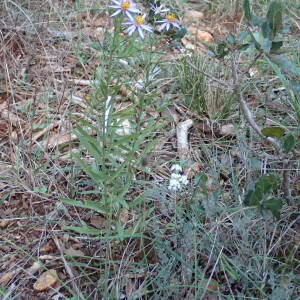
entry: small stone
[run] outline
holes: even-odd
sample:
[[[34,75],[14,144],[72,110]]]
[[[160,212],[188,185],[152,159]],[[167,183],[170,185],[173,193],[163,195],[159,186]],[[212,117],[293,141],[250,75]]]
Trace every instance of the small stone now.
[[[33,287],[35,291],[40,292],[44,291],[48,289],[56,283],[58,278],[56,270],[52,269],[51,269],[47,271],[41,274],[41,275],[34,284]]]
[[[220,134],[223,135],[225,135],[236,136],[236,132],[235,128],[233,124],[225,124],[227,125],[223,125],[220,130]]]
[[[195,21],[201,19],[203,19],[204,15],[202,12],[193,10],[190,10],[186,12],[185,17],[186,21]]]
[[[0,220],[0,228],[2,229],[6,228],[9,223],[9,221],[7,220]]]
[[[199,29],[193,26],[189,26],[187,29],[187,30],[191,35],[195,36],[197,40],[202,41],[208,42],[212,42],[213,38],[211,34],[210,33]]]
[[[2,274],[1,273],[0,280],[0,286],[2,287],[7,285],[14,275],[16,273],[13,271],[9,272],[6,273]]]

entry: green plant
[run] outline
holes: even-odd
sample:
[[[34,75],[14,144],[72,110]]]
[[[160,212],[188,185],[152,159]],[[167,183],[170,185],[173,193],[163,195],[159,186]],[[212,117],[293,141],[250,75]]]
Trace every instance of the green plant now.
[[[245,30],[236,34],[229,33],[225,40],[219,42],[214,49],[210,49],[210,54],[217,59],[226,59],[224,58],[231,55],[231,60],[233,83],[232,85],[211,75],[199,69],[190,62],[190,66],[199,71],[200,76],[204,75],[209,78],[233,91],[236,95],[242,112],[250,128],[259,136],[273,147],[273,151],[272,155],[266,154],[276,160],[280,159],[282,162],[283,173],[281,181],[281,185],[285,200],[290,204],[292,197],[289,183],[290,177],[289,168],[299,156],[297,149],[296,136],[300,135],[298,127],[299,123],[300,100],[298,90],[300,85],[294,80],[300,76],[300,68],[290,60],[287,51],[284,47],[284,36],[287,32],[288,27],[284,22],[283,14],[284,8],[282,1],[270,1],[266,16],[262,17],[253,14],[249,0],[243,0],[243,9],[246,21]],[[282,84],[287,92],[288,102],[293,111],[293,126],[287,124],[265,127],[256,120],[245,99],[246,81],[242,75],[252,78],[249,72],[254,66],[263,64],[267,68],[268,72],[274,72],[277,77],[277,82]],[[259,192],[260,181],[266,178],[262,177],[258,182],[254,191],[247,195],[246,203],[258,205],[262,198],[264,193]],[[270,198],[260,207],[268,206],[276,217],[279,218],[279,212],[282,206],[282,200],[275,198]],[[239,64],[236,57],[242,57],[245,52],[253,57],[248,66],[244,71],[239,70]],[[275,124],[280,122],[274,120]],[[254,197],[251,201],[249,198]]]

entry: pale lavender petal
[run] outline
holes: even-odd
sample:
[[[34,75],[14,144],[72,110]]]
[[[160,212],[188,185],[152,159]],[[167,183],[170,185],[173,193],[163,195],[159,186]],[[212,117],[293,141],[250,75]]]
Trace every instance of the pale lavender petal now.
[[[166,25],[166,30],[167,32],[170,28],[170,24],[168,22]]]
[[[112,5],[108,6],[109,8],[120,9],[120,6],[115,5]]]
[[[141,11],[135,7],[129,7],[128,11],[132,12],[133,13],[141,13]]]
[[[167,23],[163,23],[158,29],[160,31],[162,31],[167,25]]]
[[[116,16],[121,13],[121,10],[120,9],[116,11],[111,15],[109,16],[112,17]]]
[[[125,13],[130,20],[131,16],[131,15],[128,9],[127,11],[126,9]]]
[[[148,25],[144,24],[141,25],[142,29],[143,29],[150,32],[153,32],[152,28]]]
[[[165,23],[168,21],[165,19],[161,19],[163,20],[155,21],[155,23],[160,24]]]
[[[135,22],[134,18],[133,17],[129,12],[128,15],[127,15],[131,22]]]
[[[172,24],[175,28],[176,27],[180,29],[181,28],[177,23],[173,22]]]
[[[165,8],[166,9],[162,9],[160,12],[160,13],[164,13],[169,11],[169,9]]]
[[[141,38],[144,39],[144,35],[142,31],[141,27],[138,27],[138,31]]]
[[[127,33],[131,32],[133,28],[134,31],[135,25],[132,25],[128,27],[125,31]]]
[[[129,36],[131,36],[136,29],[136,27],[137,26],[134,25],[130,26],[127,30]]]
[[[119,8],[120,6],[122,1],[113,0],[111,1],[118,5]]]

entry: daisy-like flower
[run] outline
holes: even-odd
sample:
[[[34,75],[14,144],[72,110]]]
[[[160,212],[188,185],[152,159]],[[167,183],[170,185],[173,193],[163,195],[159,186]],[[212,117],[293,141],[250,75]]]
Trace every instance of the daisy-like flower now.
[[[172,173],[171,176],[168,187],[168,189],[175,192],[181,190],[183,186],[187,185],[189,182],[186,175],[182,175],[174,173]]]
[[[124,25],[129,26],[125,31],[130,37],[137,29],[139,36],[143,39],[144,39],[144,35],[143,30],[145,30],[149,32],[153,32],[152,31],[151,27],[145,24],[144,23],[144,19],[145,21],[146,14],[142,15],[139,14],[134,16],[134,17],[129,14],[128,18],[129,18],[128,22],[125,22],[121,24]]]
[[[180,165],[176,164],[175,164],[171,166],[171,171],[177,172],[178,173],[182,172],[182,167]]]
[[[153,11],[154,15],[161,15],[169,11],[169,9],[168,8],[164,8],[164,5],[161,5],[160,3],[158,4],[151,4],[151,10]]]
[[[180,165],[176,164],[173,164],[171,168],[172,173],[171,174],[168,187],[169,190],[176,192],[182,189],[182,187],[188,185],[189,181],[186,175],[182,174],[182,168]]]
[[[131,1],[133,0],[112,0],[115,5],[111,5],[108,7],[113,8],[117,10],[109,17],[113,17],[119,15],[120,13],[124,13],[128,16],[127,17],[131,16],[131,12],[133,14],[140,13],[140,11],[136,6],[136,4]]]
[[[165,14],[165,18],[161,20],[155,22],[158,24],[162,24],[161,25],[158,30],[160,31],[164,29],[169,30],[171,26],[173,26],[180,29],[181,27],[174,21],[175,19],[175,15],[173,13],[169,13],[169,12]]]

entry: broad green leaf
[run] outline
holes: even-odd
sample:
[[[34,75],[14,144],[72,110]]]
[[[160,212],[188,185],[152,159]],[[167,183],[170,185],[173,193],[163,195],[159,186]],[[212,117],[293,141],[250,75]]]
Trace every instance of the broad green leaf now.
[[[272,1],[269,6],[269,8],[267,14],[267,18],[270,28],[270,39],[273,40],[278,32],[282,26],[282,12],[283,8],[281,2],[279,1]]]
[[[103,230],[98,229],[88,226],[83,226],[79,227],[73,226],[64,226],[63,229],[65,230],[69,230],[74,231],[81,234],[92,235],[101,235],[103,234]]]
[[[87,209],[90,209],[99,213],[104,214],[108,214],[108,213],[107,209],[103,208],[103,206],[96,202],[91,200],[86,200],[83,202],[71,199],[61,197],[59,200],[64,203]]]
[[[227,42],[230,44],[235,44],[236,42],[235,38],[234,37],[231,33],[228,33],[226,37]]]
[[[283,128],[275,126],[271,126],[273,127],[267,127],[262,129],[261,132],[264,136],[269,137],[279,138],[282,137],[285,131]]]
[[[252,19],[251,22],[253,26],[256,26],[261,27],[264,21],[263,19],[255,15],[252,15]]]
[[[283,46],[283,42],[281,41],[273,41],[271,45],[271,52],[276,53],[274,52],[278,53],[277,51]]]
[[[183,38],[187,32],[188,31],[184,28],[180,28],[182,29],[176,29],[176,32],[172,35],[171,36],[172,39],[175,40],[179,40]]]
[[[280,217],[280,211],[283,205],[283,203],[281,199],[277,198],[273,198],[263,201],[262,206],[263,210],[264,209],[270,210],[275,218],[279,219]]]
[[[264,22],[261,29],[262,29],[262,34],[264,38],[268,38],[269,40],[270,31],[270,27],[268,22]]]
[[[285,152],[288,153],[294,149],[296,142],[294,137],[291,133],[290,135],[286,136],[283,141],[283,145],[282,146]]]
[[[273,191],[277,187],[280,182],[280,180],[278,176],[274,174],[267,174],[269,175],[264,175],[259,178],[255,185],[255,191],[260,191],[260,193],[264,195],[269,193]]]
[[[261,48],[266,52],[269,52],[271,48],[271,41],[269,39],[265,38],[262,42],[261,44]]]
[[[242,42],[242,41],[246,40],[249,35],[250,34],[246,31],[241,31],[243,32],[238,33],[237,37],[238,41]]]
[[[206,50],[206,54],[212,57],[217,57],[217,55],[214,51],[210,50]]]
[[[245,196],[244,200],[244,204],[247,206],[258,206],[260,202],[261,201],[263,196],[262,192],[258,189],[253,189],[255,190],[249,190]]]
[[[246,19],[250,22],[251,22],[252,16],[250,5],[249,0],[244,0],[243,5],[243,9]]]
[[[285,58],[285,55],[271,55],[270,57],[271,61],[280,67],[283,71],[291,74],[291,73],[295,75],[300,76],[300,68],[297,66],[292,62]]]

